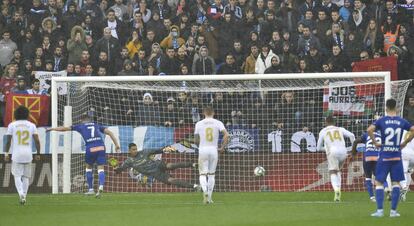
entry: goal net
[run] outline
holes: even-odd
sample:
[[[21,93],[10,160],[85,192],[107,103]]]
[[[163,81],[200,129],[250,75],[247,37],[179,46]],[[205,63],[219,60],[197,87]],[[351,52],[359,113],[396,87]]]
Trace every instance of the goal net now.
[[[80,123],[82,115],[88,114],[95,121],[109,128],[120,141],[121,153],[115,153],[114,146],[109,137],[105,137],[107,157],[114,157],[122,162],[127,156],[129,142],[137,144],[138,150],[160,148],[166,146],[174,146],[179,151],[155,156],[168,163],[188,161],[197,162],[198,149],[194,142],[194,124],[203,118],[202,107],[208,104],[215,108],[215,117],[223,122],[230,134],[231,138],[226,152],[220,155],[216,175],[216,191],[289,191],[330,190],[329,178],[325,153],[316,150],[316,143],[320,129],[324,127],[324,116],[335,115],[338,124],[360,136],[375,117],[383,115],[385,97],[395,97],[398,102],[398,110],[402,109],[409,81],[389,82],[388,73],[347,73],[341,74],[234,75],[228,76],[193,76],[123,77],[59,78],[53,80],[53,89],[52,120],[54,126],[68,125]],[[55,147],[53,170],[53,192],[82,192],[86,191],[84,153],[84,143],[79,134],[75,132],[60,133],[54,132],[52,136],[52,142]],[[113,167],[107,165],[105,168],[106,176],[105,192],[170,192],[187,190],[164,184],[131,170],[115,176]],[[363,174],[361,158],[345,164],[342,175],[343,190],[354,191],[363,190]],[[191,169],[178,169],[169,172],[172,177],[179,178],[194,183],[198,183],[198,171]],[[253,172],[256,166],[263,166],[266,171],[264,176],[255,176]],[[97,176],[94,181],[97,187]]]

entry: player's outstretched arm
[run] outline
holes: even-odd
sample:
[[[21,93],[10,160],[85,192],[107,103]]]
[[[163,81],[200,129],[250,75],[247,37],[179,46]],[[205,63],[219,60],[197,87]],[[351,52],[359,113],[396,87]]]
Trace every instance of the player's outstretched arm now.
[[[224,152],[225,148],[225,146],[226,148],[229,142],[229,132],[228,134],[227,130],[224,130],[222,131],[223,135],[223,140],[220,148],[219,149],[220,152]]]
[[[323,151],[323,147],[324,141],[323,143],[324,134],[323,130],[321,131],[320,131],[317,143],[317,151]]]
[[[360,143],[362,143],[362,139],[360,137],[356,139],[355,140],[352,145],[352,148],[351,153],[353,157],[357,154],[357,145]]]
[[[378,142],[376,141],[374,133],[376,129],[376,126],[372,124],[373,125],[371,125],[367,128],[367,132],[372,141],[375,146],[375,147],[379,148],[381,145],[380,143],[376,143]]]
[[[11,145],[12,135],[6,135],[6,146],[4,151],[5,155],[4,153],[5,156],[4,157],[6,162],[8,162],[10,160],[9,153],[8,155]]]
[[[115,145],[115,150],[116,152],[120,152],[120,146],[118,142],[118,141],[113,133],[107,128],[105,128],[104,133],[109,136],[110,136],[110,137]]]
[[[37,156],[36,154],[35,158],[38,162],[40,159],[40,142],[38,134],[33,134],[33,140],[34,140],[37,152]]]
[[[409,135],[406,140],[405,140],[401,143],[401,147],[404,148],[414,137],[414,126],[411,126],[410,130],[408,131],[410,132]]]
[[[70,131],[72,130],[71,127],[65,127],[61,126],[63,127],[54,127],[48,128],[47,127],[46,132],[52,131],[56,131],[61,132]]]

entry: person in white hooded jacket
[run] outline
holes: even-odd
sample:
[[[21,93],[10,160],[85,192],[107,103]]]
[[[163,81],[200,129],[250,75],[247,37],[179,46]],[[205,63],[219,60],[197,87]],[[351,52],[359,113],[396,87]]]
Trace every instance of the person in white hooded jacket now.
[[[264,74],[265,70],[270,67],[271,67],[271,59],[276,56],[277,58],[277,55],[273,53],[273,51],[269,48],[270,47],[266,44],[261,47],[261,51],[259,55],[256,60],[255,69],[255,73],[258,74]]]

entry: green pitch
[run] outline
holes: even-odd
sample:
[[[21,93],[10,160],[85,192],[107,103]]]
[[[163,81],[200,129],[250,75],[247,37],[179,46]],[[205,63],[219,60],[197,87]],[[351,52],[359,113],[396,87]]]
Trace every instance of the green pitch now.
[[[124,226],[133,225],[164,226],[202,226],[206,225],[241,226],[253,225],[264,226],[291,226],[295,225],[306,226],[340,226],[397,225],[395,226],[414,225],[414,201],[414,193],[407,194],[408,201],[399,205],[399,211],[403,217],[391,219],[387,216],[389,212],[389,203],[384,204],[386,216],[380,219],[374,219],[368,215],[375,210],[375,204],[369,201],[365,192],[342,193],[343,202],[339,203],[332,202],[333,196],[332,192],[276,193],[214,193],[215,204],[203,205],[201,193],[140,193],[118,194],[106,194],[100,199],[78,195],[41,195],[29,194],[27,206],[19,206],[17,194],[0,195],[0,225],[27,226],[84,226]]]

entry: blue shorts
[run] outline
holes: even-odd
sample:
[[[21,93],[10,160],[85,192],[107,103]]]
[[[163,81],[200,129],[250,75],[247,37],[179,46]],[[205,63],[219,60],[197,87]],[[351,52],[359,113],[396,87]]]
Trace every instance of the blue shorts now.
[[[386,180],[388,173],[390,173],[391,181],[394,182],[399,182],[405,180],[404,174],[402,161],[401,160],[393,161],[384,161],[380,158],[377,163],[376,168],[375,177],[376,175],[376,180],[382,183],[384,183]]]
[[[376,168],[377,161],[363,161],[363,164],[364,174],[366,178],[372,178],[373,174],[374,175]]]
[[[105,151],[89,152],[91,151],[87,150],[85,156],[85,162],[90,165],[92,165],[95,163],[98,165],[104,165],[107,163],[106,160],[106,155]]]

